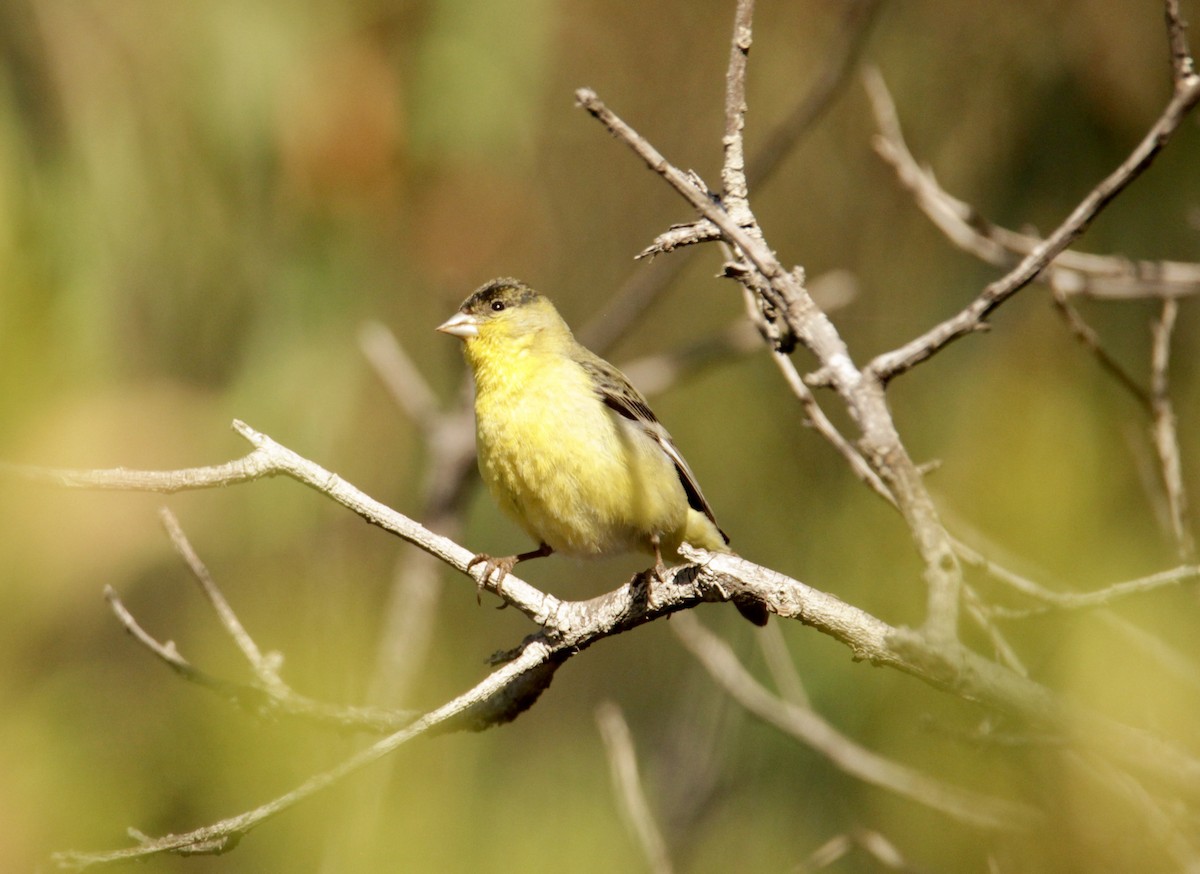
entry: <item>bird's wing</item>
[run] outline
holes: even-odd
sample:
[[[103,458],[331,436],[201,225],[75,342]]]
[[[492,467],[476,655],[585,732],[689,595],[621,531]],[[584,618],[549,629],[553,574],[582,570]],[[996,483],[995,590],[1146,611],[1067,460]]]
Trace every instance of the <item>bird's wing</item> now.
[[[582,354],[577,361],[588,375],[600,400],[609,408],[640,426],[644,432],[656,442],[674,464],[686,494],[689,506],[706,516],[727,544],[730,538],[717,526],[713,510],[703,494],[695,476],[669,434],[640,394],[617,368],[580,346]]]

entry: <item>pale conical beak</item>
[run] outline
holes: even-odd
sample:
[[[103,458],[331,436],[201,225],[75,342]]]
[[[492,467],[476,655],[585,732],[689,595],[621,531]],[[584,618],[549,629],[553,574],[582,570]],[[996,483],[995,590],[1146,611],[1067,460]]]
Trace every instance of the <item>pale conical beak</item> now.
[[[478,335],[478,324],[475,318],[467,313],[457,312],[448,320],[436,328],[437,331],[457,337],[464,340]]]

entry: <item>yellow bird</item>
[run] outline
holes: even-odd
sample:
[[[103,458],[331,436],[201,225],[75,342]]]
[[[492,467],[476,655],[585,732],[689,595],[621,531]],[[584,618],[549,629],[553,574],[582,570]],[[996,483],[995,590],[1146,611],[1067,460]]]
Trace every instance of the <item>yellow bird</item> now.
[[[655,555],[654,575],[664,579],[664,555],[675,558],[682,543],[728,553],[727,540],[687,463],[644,399],[620,371],[578,343],[550,300],[516,279],[502,278],[490,281],[470,296],[453,316],[436,329],[464,340],[465,357],[474,374],[478,464],[483,479],[499,506],[540,544],[536,550],[500,558],[478,553],[471,562],[502,578],[519,562],[557,552],[576,557],[595,557],[636,550]],[[764,625],[768,614],[761,603],[738,602],[738,609],[753,622]]]

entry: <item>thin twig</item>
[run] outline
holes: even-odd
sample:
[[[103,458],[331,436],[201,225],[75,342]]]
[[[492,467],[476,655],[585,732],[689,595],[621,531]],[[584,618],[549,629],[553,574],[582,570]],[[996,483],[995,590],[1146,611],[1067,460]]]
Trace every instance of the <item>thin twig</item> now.
[[[1197,77],[1195,66],[1187,38],[1187,25],[1182,16],[1179,0],[1166,0],[1166,15],[1171,54],[1172,69],[1176,90],[1185,90]]]
[[[896,507],[896,501],[888,487],[857,450],[837,429],[824,413],[811,389],[806,385],[790,357],[780,352],[773,352],[772,357],[789,387],[800,402],[807,421],[846,460],[855,476],[891,505]]]
[[[255,684],[236,683],[214,676],[196,667],[183,657],[174,643],[158,641],[143,628],[111,587],[105,587],[104,596],[117,619],[136,641],[182,677],[257,715],[296,718],[345,730],[360,730],[380,733],[393,731],[411,723],[419,714],[410,711],[332,704],[302,695],[291,689],[277,674],[277,659],[259,656],[259,650],[192,551],[173,516],[164,510],[164,521],[173,542],[198,578],[197,566],[202,570],[207,583],[202,579],[201,584],[211,604],[251,665],[257,679]]]
[[[894,169],[898,182],[912,195],[917,206],[952,244],[985,262],[1008,269],[1043,243],[1043,238],[1019,232],[994,224],[969,204],[954,197],[941,186],[930,167],[919,164],[906,144],[893,100],[881,75],[876,68],[867,68],[863,77],[878,131],[872,143],[877,154]],[[1055,292],[1065,297],[1083,296],[1108,300],[1127,300],[1200,295],[1200,264],[1186,262],[1131,260],[1124,257],[1093,254],[1068,249],[1057,255],[1035,279],[1048,283]]]
[[[805,96],[776,128],[768,133],[763,145],[750,161],[746,173],[750,186],[758,186],[772,176],[805,133],[812,129],[850,79],[850,75],[857,64],[881,5],[881,0],[850,0],[844,7],[842,25],[825,59],[824,65]]]
[[[767,135],[764,146],[750,160],[746,174],[750,185],[760,185],[768,181],[842,91],[861,54],[867,34],[881,4],[879,0],[856,0],[847,6],[843,26],[818,75],[783,122]],[[679,278],[690,263],[695,250],[686,250],[669,259],[659,259],[634,273],[606,303],[601,314],[577,331],[582,343],[602,353],[615,343],[662,292]]]
[[[595,717],[607,755],[613,787],[622,819],[644,855],[650,871],[656,874],[670,874],[673,869],[664,839],[653,817],[643,790],[631,733],[619,707],[613,701],[604,701],[596,708]]]
[[[139,837],[138,845],[121,850],[95,853],[70,851],[53,854],[52,861],[61,868],[80,870],[96,865],[111,864],[163,854],[195,855],[202,854],[218,854],[229,850],[249,831],[321,791],[326,789],[413,739],[484,703],[510,685],[522,675],[535,670],[550,657],[550,649],[543,645],[530,643],[516,659],[495,671],[474,687],[405,727],[351,756],[333,768],[310,777],[295,789],[249,811],[182,834],[173,834],[154,839]]]
[[[746,71],[747,59],[752,43],[752,23],[755,0],[737,0],[729,63],[726,78],[725,101],[725,124],[722,142],[724,153],[721,172],[723,187],[722,201],[732,220],[746,228],[756,225],[749,209],[743,134],[746,110]]]
[[[777,348],[787,348],[789,336],[798,336],[820,361],[822,371],[846,402],[863,433],[860,445],[864,456],[890,489],[908,523],[924,564],[929,596],[924,632],[943,645],[951,646],[957,641],[957,618],[961,573],[946,533],[919,472],[901,442],[885,400],[882,381],[867,378],[856,368],[840,334],[804,288],[803,270],[786,270],[757,233],[739,225],[707,196],[707,190],[668,161],[648,141],[614,113],[589,88],[576,91],[578,103],[641,158],[691,204],[699,214],[720,228],[726,241],[740,251],[741,262],[727,265],[727,272],[761,296],[763,312],[770,311],[785,330],[776,339]]]
[[[1153,442],[1160,462],[1162,478],[1168,505],[1172,532],[1180,557],[1186,561],[1195,555],[1195,542],[1190,526],[1187,494],[1184,486],[1175,412],[1169,389],[1169,370],[1171,343],[1178,312],[1178,302],[1172,298],[1163,301],[1160,317],[1153,323],[1151,365],[1151,401],[1153,413]]]
[[[775,686],[783,700],[787,703],[799,707],[810,708],[811,704],[795,662],[787,648],[786,642],[779,623],[771,623],[761,629],[755,636]]]
[[[875,143],[876,152],[893,166],[901,183],[912,193],[917,204],[950,241],[986,262],[1008,269],[1020,257],[1028,255],[1044,241],[994,226],[968,205],[952,197],[941,188],[931,171],[918,165],[905,143],[893,100],[880,74],[873,68],[863,76],[879,130]],[[1116,276],[1124,288],[1138,282],[1133,278],[1134,266],[1124,259],[1108,259],[1063,251],[1036,278],[1049,284],[1056,309],[1075,338],[1096,357],[1099,363],[1149,412],[1151,405],[1150,393],[1103,347],[1097,334],[1070,302],[1068,290],[1075,293]],[[1200,292],[1200,265],[1174,265],[1177,270],[1194,267],[1191,283],[1170,289],[1179,294]],[[1160,275],[1166,266],[1141,264],[1137,274]],[[1141,296],[1149,295],[1149,289],[1142,288]]]
[[[1056,229],[1005,276],[989,284],[974,301],[958,313],[896,350],[877,356],[867,368],[876,378],[885,383],[931,357],[951,342],[980,329],[991,312],[1027,285],[1076,239],[1080,236],[1105,207],[1148,167],[1200,99],[1200,77],[1194,76],[1177,82],[1177,88],[1164,110],[1148,132],[1119,166],[1089,192]]]
[[[1126,597],[1150,592],[1166,587],[1173,587],[1190,580],[1200,578],[1200,566],[1182,566],[1147,576],[1110,585],[1098,590],[1087,592],[1055,592],[1036,585],[1022,577],[1011,575],[1006,576],[1007,581],[1025,593],[1043,601],[1043,606],[1021,609],[994,606],[988,609],[992,616],[1009,619],[1024,618],[1056,610],[1076,610],[1107,606]]]
[[[821,753],[840,769],[854,777],[920,803],[966,824],[987,829],[1011,830],[1028,828],[1038,821],[1039,815],[1026,805],[996,798],[952,785],[884,757],[858,744],[839,732],[812,709],[787,702],[770,694],[743,667],[726,643],[710,632],[690,613],[676,617],[670,625],[675,634],[725,691],[747,710]]]
[[[188,566],[224,628],[240,650],[261,683],[268,689],[283,689],[278,672],[278,657],[264,657],[252,637],[248,634],[206,567],[195,552],[174,515],[167,507],[161,507],[160,519],[176,551]]]

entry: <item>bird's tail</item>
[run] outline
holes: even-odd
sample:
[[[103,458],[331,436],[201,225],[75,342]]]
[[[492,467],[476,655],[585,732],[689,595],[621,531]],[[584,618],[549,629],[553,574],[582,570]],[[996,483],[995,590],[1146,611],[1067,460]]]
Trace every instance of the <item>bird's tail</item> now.
[[[730,553],[727,536],[705,515],[689,507],[684,541],[690,544],[713,552]],[[766,626],[770,612],[760,600],[747,598],[743,599],[735,598],[734,604],[743,617],[757,626]]]

